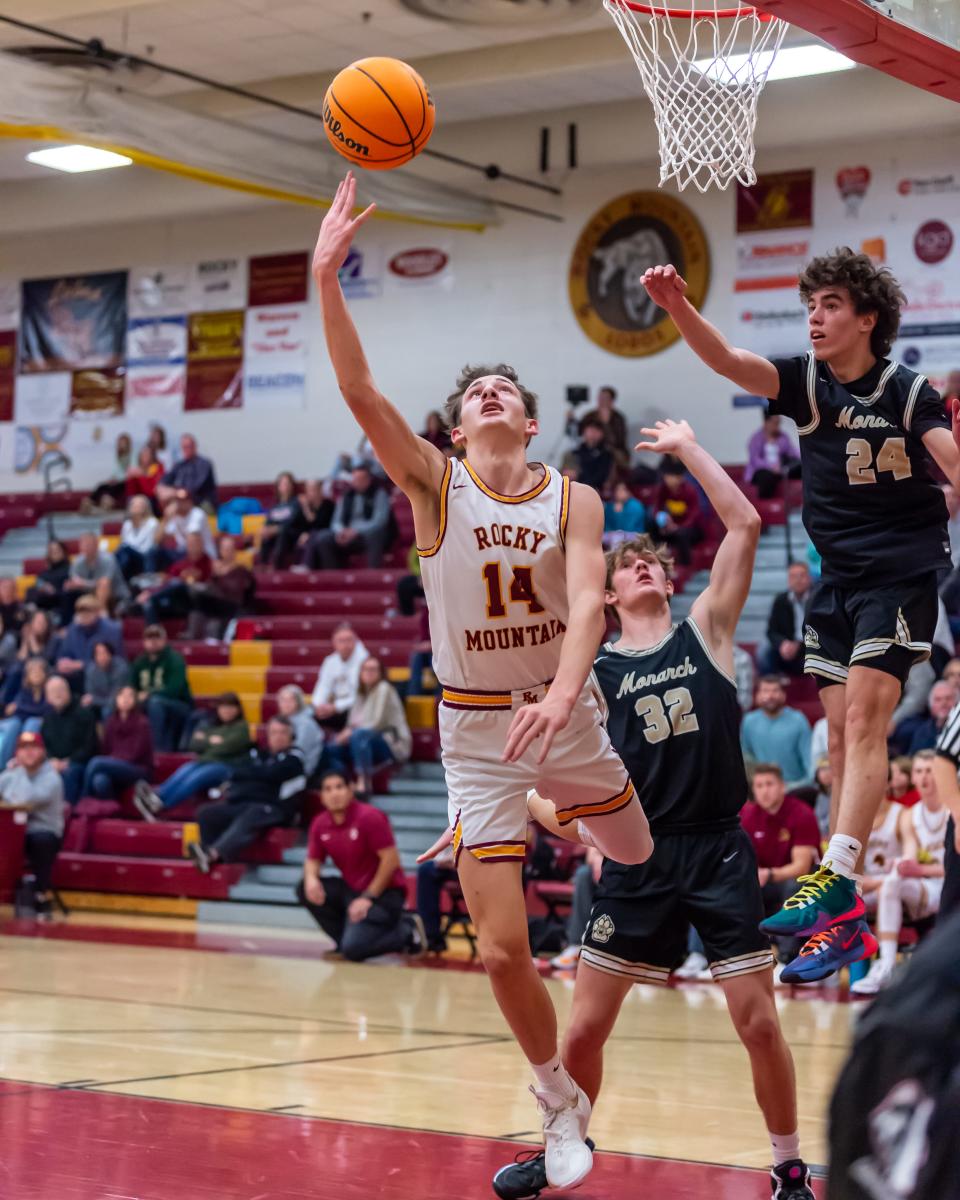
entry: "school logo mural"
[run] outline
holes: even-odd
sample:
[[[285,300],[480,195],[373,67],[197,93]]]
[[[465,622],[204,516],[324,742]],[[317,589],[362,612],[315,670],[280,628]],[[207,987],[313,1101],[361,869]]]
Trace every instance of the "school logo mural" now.
[[[678,199],[655,192],[634,192],[619,197],[593,214],[578,238],[569,268],[569,295],[574,314],[582,330],[595,343],[611,353],[626,357],[646,356],[661,351],[679,339],[678,331],[662,309],[653,303],[640,281],[648,267],[672,262],[688,282],[688,298],[699,309],[707,293],[710,270],[709,250],[703,229],[694,213]]]

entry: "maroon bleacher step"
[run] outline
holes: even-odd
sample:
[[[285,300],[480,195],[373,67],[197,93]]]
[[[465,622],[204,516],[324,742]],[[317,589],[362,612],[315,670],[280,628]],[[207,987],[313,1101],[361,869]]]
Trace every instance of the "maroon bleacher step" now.
[[[64,852],[59,855],[54,871],[53,881],[55,888],[75,890],[206,899],[226,899],[232,886],[238,882],[247,869],[246,864],[226,864],[217,866],[206,876],[189,861]]]
[[[182,861],[182,841],[184,822],[164,822],[148,823],[141,821],[109,818],[96,822],[93,826],[90,843],[90,853],[105,856],[135,857],[145,859],[170,859]],[[279,828],[270,830],[244,852],[243,863],[266,864],[279,864],[283,862],[283,852],[296,844],[299,834],[294,829]]]

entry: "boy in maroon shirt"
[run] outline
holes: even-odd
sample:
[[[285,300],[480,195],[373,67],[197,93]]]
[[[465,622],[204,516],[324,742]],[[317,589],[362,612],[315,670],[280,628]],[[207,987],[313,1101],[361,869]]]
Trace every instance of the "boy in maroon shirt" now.
[[[786,794],[781,768],[774,764],[757,764],[753,779],[753,798],[740,812],[741,825],[750,837],[756,854],[765,910],[768,915],[779,910],[784,902],[798,890],[800,876],[810,874],[819,858],[820,836],[819,827],[812,809],[799,798]],[[791,961],[798,951],[803,939],[778,939],[781,961]]]
[[[325,811],[317,816],[310,826],[303,880],[297,886],[298,897],[344,957],[356,963],[377,955],[406,952],[417,957],[425,951],[426,937],[418,914],[404,912],[406,881],[388,818],[383,812],[355,799],[352,783],[339,771],[329,771],[321,780],[321,798]],[[340,872],[340,877],[320,877],[319,868],[328,857]]]

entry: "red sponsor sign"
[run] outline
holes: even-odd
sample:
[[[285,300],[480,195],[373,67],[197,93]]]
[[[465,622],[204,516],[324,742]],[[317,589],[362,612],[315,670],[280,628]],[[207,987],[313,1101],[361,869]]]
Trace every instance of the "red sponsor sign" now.
[[[812,226],[813,220],[813,169],[798,170],[761,174],[753,186],[737,185],[737,233],[747,233],[774,229]]]
[[[208,360],[190,363],[188,367],[184,408],[190,410],[233,409],[242,407],[242,383],[243,379],[242,360],[238,359]]]
[[[440,274],[446,267],[449,261],[448,254],[437,248],[415,248],[398,253],[389,260],[388,268],[392,274],[407,279],[424,279]]]
[[[953,247],[954,237],[951,229],[945,222],[936,219],[925,222],[917,231],[914,240],[914,250],[920,261],[932,265],[942,262],[950,253]]]
[[[307,299],[308,281],[308,257],[306,252],[256,257],[249,260],[248,303],[250,307],[268,305],[300,303]]]
[[[0,421],[13,421],[14,409],[14,392],[16,369],[16,344],[17,336],[15,331],[0,331]]]
[[[836,185],[844,199],[853,196],[863,196],[868,189],[872,176],[868,167],[864,166],[841,168],[836,174]]]

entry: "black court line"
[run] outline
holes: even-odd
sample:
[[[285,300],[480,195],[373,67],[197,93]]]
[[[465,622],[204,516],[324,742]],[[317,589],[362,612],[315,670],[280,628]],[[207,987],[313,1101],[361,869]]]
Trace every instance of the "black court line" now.
[[[291,1111],[291,1110],[303,1108],[305,1104],[290,1104],[292,1105],[275,1106],[264,1111],[272,1113],[281,1113]]]
[[[475,1040],[437,1045],[421,1046],[343,1055],[335,1055],[304,1059],[263,1063],[188,1072],[177,1072],[143,1077],[98,1081],[95,1087],[109,1087],[127,1084],[164,1081],[254,1071],[280,1069],[290,1067],[370,1059],[456,1049],[484,1045],[512,1043],[513,1039],[506,1036],[490,1037],[479,1043]]]
[[[145,999],[128,999],[124,997],[92,995],[82,993],[20,988],[0,986],[0,992],[29,996],[39,996],[46,1000],[57,999],[71,999],[84,1000],[100,1003],[108,1003],[210,1013],[220,1016],[239,1016],[295,1022],[309,1022],[350,1030],[357,1030],[357,1021],[298,1014],[281,1014],[251,1010],[245,1010]],[[426,1036],[449,1037],[450,1029],[423,1029],[385,1023],[371,1023],[366,1026],[367,1032],[409,1033]],[[459,1035],[466,1038],[486,1039],[494,1035],[490,1032],[473,1032],[458,1030]]]
[[[663,1043],[699,1045],[743,1045],[736,1036],[722,1038],[699,1038],[674,1035],[665,1036],[651,1035],[614,1035],[608,1039],[606,1044],[613,1042]],[[790,1049],[824,1049],[828,1048],[848,1051],[851,1043],[837,1043],[816,1041],[812,1042],[803,1042],[787,1038],[787,1043]]]
[[[78,1087],[82,1085],[89,1085],[98,1083],[95,1079],[89,1078],[82,1079],[79,1079],[59,1082],[56,1086],[65,1088],[74,1087]]]

